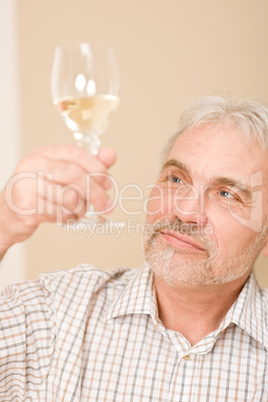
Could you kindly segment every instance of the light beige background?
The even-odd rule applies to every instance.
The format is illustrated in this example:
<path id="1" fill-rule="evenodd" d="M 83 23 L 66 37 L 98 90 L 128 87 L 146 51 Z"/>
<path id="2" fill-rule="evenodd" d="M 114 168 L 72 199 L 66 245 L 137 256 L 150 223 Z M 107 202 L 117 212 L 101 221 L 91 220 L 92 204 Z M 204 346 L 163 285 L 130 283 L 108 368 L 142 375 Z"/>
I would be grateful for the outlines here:
<path id="1" fill-rule="evenodd" d="M 129 183 L 140 184 L 143 189 L 155 179 L 160 151 L 166 140 L 176 127 L 177 118 L 181 109 L 198 96 L 220 91 L 231 91 L 243 96 L 255 96 L 268 100 L 268 63 L 267 48 L 268 26 L 267 22 L 268 4 L 267 0 L 187 0 L 18 0 L 18 26 L 21 108 L 23 155 L 35 147 L 53 144 L 73 143 L 72 137 L 52 105 L 50 93 L 50 75 L 55 45 L 72 42 L 89 41 L 110 43 L 114 48 L 119 62 L 122 84 L 122 102 L 103 138 L 103 145 L 112 145 L 117 151 L 118 161 L 112 172 L 121 187 Z M 141 249 L 141 235 L 132 230 L 126 231 L 117 239 L 112 235 L 96 235 L 88 240 L 86 235 L 70 234 L 52 224 L 45 224 L 27 241 L 26 254 L 27 278 L 35 278 L 40 272 L 71 267 L 82 262 L 91 262 L 105 270 L 119 265 L 140 266 L 143 260 Z M 268 262 L 261 259 L 257 265 L 257 275 L 262 286 L 268 286 Z"/>
<path id="2" fill-rule="evenodd" d="M 13 0 L 0 0 L 0 25 L 1 29 L 0 44 L 1 59 L 0 68 L 0 86 L 1 90 L 0 105 L 0 120 L 1 124 L 0 147 L 0 159 L 1 163 L 0 176 L 0 188 L 3 188 L 11 175 L 18 160 L 20 153 L 21 146 L 20 123 L 20 100 L 18 94 L 19 81 L 18 76 L 19 67 L 18 62 L 17 34 L 16 5 Z M 9 284 L 15 281 L 23 280 L 25 278 L 24 263 L 24 246 L 20 243 L 11 248 L 0 265 L 0 291 Z"/>

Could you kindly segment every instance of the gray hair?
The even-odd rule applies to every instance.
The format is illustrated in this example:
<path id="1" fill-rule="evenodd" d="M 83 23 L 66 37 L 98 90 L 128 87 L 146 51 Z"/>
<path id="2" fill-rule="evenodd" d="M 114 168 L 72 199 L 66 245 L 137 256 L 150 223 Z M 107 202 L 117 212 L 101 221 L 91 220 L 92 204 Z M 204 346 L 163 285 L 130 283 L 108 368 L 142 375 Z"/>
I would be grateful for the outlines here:
<path id="1" fill-rule="evenodd" d="M 179 120 L 179 125 L 177 131 L 168 141 L 162 152 L 162 163 L 166 160 L 177 138 L 185 131 L 190 128 L 206 123 L 212 123 L 216 126 L 230 126 L 241 130 L 248 139 L 255 138 L 260 144 L 262 148 L 268 147 L 268 106 L 262 101 L 255 99 L 237 99 L 229 95 L 212 95 L 202 97 L 193 103 L 186 109 L 182 113 Z"/>

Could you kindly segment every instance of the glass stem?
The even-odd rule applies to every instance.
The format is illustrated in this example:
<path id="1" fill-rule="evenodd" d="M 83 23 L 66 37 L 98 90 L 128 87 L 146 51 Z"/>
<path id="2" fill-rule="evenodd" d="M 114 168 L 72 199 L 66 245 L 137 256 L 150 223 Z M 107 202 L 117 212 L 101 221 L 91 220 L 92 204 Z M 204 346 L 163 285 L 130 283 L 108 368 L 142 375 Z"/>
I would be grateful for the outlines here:
<path id="1" fill-rule="evenodd" d="M 81 136 L 77 142 L 79 147 L 81 147 L 87 150 L 93 155 L 98 155 L 100 145 L 100 141 L 99 136 L 95 134 L 91 134 L 90 136 L 86 135 Z"/>
<path id="2" fill-rule="evenodd" d="M 99 151 L 100 144 L 100 140 L 98 135 L 93 134 L 89 135 L 82 135 L 79 133 L 74 133 L 74 136 L 77 142 L 77 145 L 82 148 L 90 152 L 92 155 L 97 156 Z M 99 219 L 98 215 L 95 211 L 93 205 L 89 204 L 88 207 L 87 211 L 85 214 L 85 222 L 87 218 L 90 218 L 91 223 L 97 223 Z"/>

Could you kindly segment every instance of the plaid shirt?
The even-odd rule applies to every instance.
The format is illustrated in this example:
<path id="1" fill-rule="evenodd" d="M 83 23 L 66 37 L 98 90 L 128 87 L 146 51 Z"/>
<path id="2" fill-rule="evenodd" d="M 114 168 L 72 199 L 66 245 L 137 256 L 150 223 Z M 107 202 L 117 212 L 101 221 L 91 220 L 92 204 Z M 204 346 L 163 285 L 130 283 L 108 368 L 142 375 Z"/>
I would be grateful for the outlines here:
<path id="1" fill-rule="evenodd" d="M 152 274 L 146 263 L 142 270 L 130 269 L 119 269 L 107 272 L 88 266 L 80 266 L 72 270 L 41 275 L 38 281 L 30 281 L 10 286 L 0 300 L 0 401 L 78 401 L 184 401 L 268 401 L 268 346 L 267 313 L 268 291 L 260 291 L 252 274 L 218 329 L 193 346 L 180 334 L 164 328 L 157 316 L 157 308 Z"/>

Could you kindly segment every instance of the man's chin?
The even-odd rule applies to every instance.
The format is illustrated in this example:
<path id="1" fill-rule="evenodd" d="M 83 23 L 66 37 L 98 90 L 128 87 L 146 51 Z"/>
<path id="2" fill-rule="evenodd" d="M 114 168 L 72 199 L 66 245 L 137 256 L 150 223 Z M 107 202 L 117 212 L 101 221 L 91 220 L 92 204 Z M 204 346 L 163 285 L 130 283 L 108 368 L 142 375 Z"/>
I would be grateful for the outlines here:
<path id="1" fill-rule="evenodd" d="M 207 259 L 198 255 L 179 250 L 173 247 L 167 247 L 161 252 L 156 249 L 153 257 L 151 252 L 144 256 L 148 264 L 154 273 L 165 281 L 169 286 L 175 287 L 180 284 L 191 286 L 202 286 L 213 283 L 215 279 L 210 277 L 212 273 L 210 268 L 209 268 Z"/>

